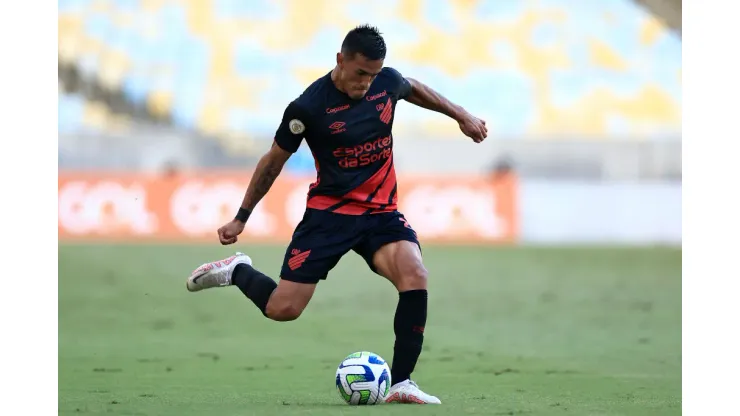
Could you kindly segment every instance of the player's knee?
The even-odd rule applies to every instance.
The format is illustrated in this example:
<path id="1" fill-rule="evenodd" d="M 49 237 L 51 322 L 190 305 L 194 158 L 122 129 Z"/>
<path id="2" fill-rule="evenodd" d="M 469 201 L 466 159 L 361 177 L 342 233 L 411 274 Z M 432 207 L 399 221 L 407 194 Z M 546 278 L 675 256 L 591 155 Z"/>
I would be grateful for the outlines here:
<path id="1" fill-rule="evenodd" d="M 291 321 L 297 319 L 301 314 L 303 310 L 299 307 L 290 302 L 286 302 L 274 304 L 271 301 L 266 308 L 266 315 L 271 319 L 277 321 Z"/>
<path id="2" fill-rule="evenodd" d="M 427 289 L 427 282 L 428 272 L 421 262 L 411 267 L 402 275 L 398 289 L 402 291 L 423 289 Z"/>

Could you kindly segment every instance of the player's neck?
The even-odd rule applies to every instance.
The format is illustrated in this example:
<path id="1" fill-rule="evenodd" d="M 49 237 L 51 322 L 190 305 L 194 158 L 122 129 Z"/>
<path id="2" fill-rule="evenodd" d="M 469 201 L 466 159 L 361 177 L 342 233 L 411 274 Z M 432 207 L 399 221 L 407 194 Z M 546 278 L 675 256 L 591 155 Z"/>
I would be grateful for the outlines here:
<path id="1" fill-rule="evenodd" d="M 335 66 L 331 73 L 331 80 L 337 90 L 346 95 L 348 95 L 346 90 L 341 84 L 339 80 L 339 68 Z"/>

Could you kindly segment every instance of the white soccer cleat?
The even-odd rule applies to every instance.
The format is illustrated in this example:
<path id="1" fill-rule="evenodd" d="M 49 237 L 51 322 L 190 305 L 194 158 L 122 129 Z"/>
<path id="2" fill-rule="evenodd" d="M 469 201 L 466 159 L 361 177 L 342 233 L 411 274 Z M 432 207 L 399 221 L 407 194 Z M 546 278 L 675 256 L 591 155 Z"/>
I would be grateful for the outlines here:
<path id="1" fill-rule="evenodd" d="M 441 404 L 441 401 L 436 397 L 421 391 L 416 383 L 410 380 L 406 380 L 392 386 L 385 400 L 386 403 L 437 404 Z"/>
<path id="2" fill-rule="evenodd" d="M 243 253 L 238 252 L 233 255 L 225 259 L 209 263 L 205 263 L 192 272 L 186 283 L 187 291 L 194 292 L 215 287 L 228 286 L 232 284 L 232 275 L 234 270 L 238 264 L 252 264 L 251 258 Z"/>

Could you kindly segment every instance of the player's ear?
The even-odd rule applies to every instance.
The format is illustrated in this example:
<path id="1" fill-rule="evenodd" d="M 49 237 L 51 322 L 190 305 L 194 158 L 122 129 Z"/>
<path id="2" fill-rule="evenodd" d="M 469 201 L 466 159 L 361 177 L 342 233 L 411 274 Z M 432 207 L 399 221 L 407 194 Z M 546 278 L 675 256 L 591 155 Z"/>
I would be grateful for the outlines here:
<path id="1" fill-rule="evenodd" d="M 343 57 L 341 52 L 338 52 L 336 55 L 336 61 L 338 66 L 343 67 Z"/>

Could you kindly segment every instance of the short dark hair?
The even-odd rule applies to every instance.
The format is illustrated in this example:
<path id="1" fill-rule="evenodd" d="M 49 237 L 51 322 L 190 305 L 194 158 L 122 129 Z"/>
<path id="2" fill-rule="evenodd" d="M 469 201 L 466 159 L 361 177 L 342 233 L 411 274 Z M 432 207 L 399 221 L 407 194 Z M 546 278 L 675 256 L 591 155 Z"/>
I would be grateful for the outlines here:
<path id="1" fill-rule="evenodd" d="M 386 55 L 386 44 L 378 28 L 366 24 L 357 27 L 348 32 L 342 44 L 341 52 L 349 58 L 353 59 L 355 54 L 359 53 L 371 60 L 377 60 L 384 59 Z"/>

